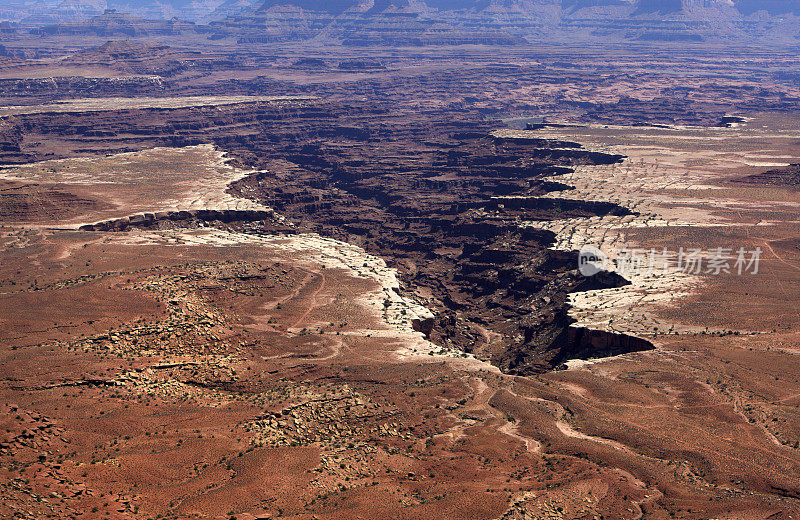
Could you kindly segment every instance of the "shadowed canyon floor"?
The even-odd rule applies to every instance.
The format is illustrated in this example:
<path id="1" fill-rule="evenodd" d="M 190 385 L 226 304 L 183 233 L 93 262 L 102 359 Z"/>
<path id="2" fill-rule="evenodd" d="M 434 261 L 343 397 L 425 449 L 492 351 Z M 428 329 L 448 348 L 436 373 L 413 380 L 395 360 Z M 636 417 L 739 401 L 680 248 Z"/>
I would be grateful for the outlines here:
<path id="1" fill-rule="evenodd" d="M 352 78 L 311 73 L 282 56 L 278 65 L 315 85 L 312 97 L 290 88 L 253 97 L 133 99 L 62 104 L 34 97 L 0 110 L 3 167 L 0 171 L 0 516 L 12 518 L 252 518 L 733 519 L 797 518 L 800 513 L 800 371 L 797 359 L 800 262 L 797 189 L 788 164 L 800 163 L 800 123 L 793 113 L 748 111 L 730 127 L 610 125 L 609 114 L 576 125 L 575 104 L 552 100 L 564 125 L 533 123 L 524 131 L 484 116 L 493 91 L 468 103 L 443 104 L 438 83 L 428 98 L 395 107 L 399 76 L 375 70 L 375 99 L 343 99 Z M 586 278 L 578 274 L 576 249 L 589 242 L 613 256 L 627 249 L 762 248 L 758 274 L 681 273 L 679 269 Z M 680 123 L 719 121 L 720 107 L 678 109 Z M 221 68 L 205 78 L 211 84 L 242 71 Z M 465 80 L 492 84 L 493 78 L 465 72 Z M 655 109 L 637 105 L 633 123 Z M 475 69 L 485 69 L 484 54 L 476 51 Z"/>

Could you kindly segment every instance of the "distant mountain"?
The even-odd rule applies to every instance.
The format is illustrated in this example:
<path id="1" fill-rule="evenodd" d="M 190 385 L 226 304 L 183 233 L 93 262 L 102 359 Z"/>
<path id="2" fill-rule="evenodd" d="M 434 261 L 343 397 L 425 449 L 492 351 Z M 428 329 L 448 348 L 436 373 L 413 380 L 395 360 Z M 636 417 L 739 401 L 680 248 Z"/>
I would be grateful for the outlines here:
<path id="1" fill-rule="evenodd" d="M 745 15 L 749 15 L 759 11 L 764 11 L 769 14 L 774 15 L 786 14 L 790 13 L 795 14 L 800 14 L 800 1 L 796 0 L 735 0 L 734 3 L 738 11 Z"/>
<path id="2" fill-rule="evenodd" d="M 24 0 L 14 0 L 8 1 L 0 0 L 0 21 L 18 22 L 25 27 L 36 27 L 44 25 L 83 20 L 102 14 L 107 8 L 148 19 L 159 20 L 166 20 L 177 17 L 187 20 L 197 21 L 209 16 L 223 4 L 226 0 L 44 0 L 40 1 Z M 251 7 L 256 1 L 247 3 L 246 7 Z M 220 16 L 225 16 L 230 13 L 225 13 Z"/>
<path id="3" fill-rule="evenodd" d="M 170 19 L 176 17 L 186 20 L 197 21 L 202 19 L 212 13 L 222 4 L 224 0 L 107 0 L 108 8 L 112 8 L 122 12 L 130 13 L 147 19 Z"/>
<path id="4" fill-rule="evenodd" d="M 358 4 L 352 0 L 329 0 L 325 1 L 315 0 L 268 0 L 259 7 L 259 11 L 265 11 L 277 6 L 290 5 L 308 11 L 312 11 L 328 13 L 333 15 L 337 15 L 341 14 L 347 10 L 355 8 Z"/>
<path id="5" fill-rule="evenodd" d="M 105 9 L 112 9 L 149 19 L 168 19 L 176 17 L 192 21 L 220 19 L 248 11 L 264 12 L 274 8 L 283 9 L 289 8 L 332 16 L 338 16 L 350 12 L 369 14 L 392 12 L 443 13 L 447 12 L 488 13 L 517 13 L 525 16 L 536 17 L 546 13 L 557 18 L 590 13 L 594 16 L 606 13 L 623 13 L 623 17 L 656 16 L 687 16 L 712 9 L 726 9 L 729 16 L 750 16 L 762 11 L 768 15 L 800 14 L 800 0 L 40 0 L 0 0 L 0 21 L 6 20 L 20 22 L 27 26 L 50 24 L 85 19 L 101 14 Z"/>
<path id="6" fill-rule="evenodd" d="M 24 8 L 29 10 L 23 26 L 47 26 L 47 32 L 53 34 L 77 34 L 84 29 L 90 34 L 173 34 L 186 29 L 172 18 L 198 22 L 212 38 L 234 38 L 244 44 L 249 44 L 316 39 L 331 44 L 341 43 L 352 46 L 401 46 L 478 44 L 512 45 L 529 41 L 583 41 L 595 43 L 622 41 L 679 42 L 686 43 L 710 41 L 732 43 L 754 40 L 795 43 L 800 32 L 800 0 L 347 0 L 57 0 L 44 0 L 36 5 L 30 0 L 18 0 L 25 3 L 13 8 L 0 6 L 0 19 L 18 20 Z M 117 14 L 109 18 L 100 8 L 117 8 Z M 158 20 L 171 22 L 159 27 Z M 78 23 L 91 18 L 91 24 Z"/>
<path id="7" fill-rule="evenodd" d="M 660 13 L 664 14 L 675 13 L 682 11 L 685 3 L 681 0 L 639 0 L 636 5 L 636 9 L 633 14 L 654 13 Z"/>
<path id="8" fill-rule="evenodd" d="M 634 0 L 563 0 L 561 6 L 567 12 L 573 12 L 580 9 L 596 7 L 617 6 L 630 7 Z"/>
<path id="9" fill-rule="evenodd" d="M 618 6 L 629 7 L 631 16 L 650 13 L 673 14 L 700 9 L 733 7 L 740 14 L 747 16 L 761 10 L 771 14 L 800 13 L 800 0 L 552 0 L 418 0 L 361 0 L 266 0 L 261 7 L 261 11 L 277 6 L 292 6 L 308 11 L 325 12 L 333 14 L 340 14 L 350 10 L 358 10 L 359 6 L 369 5 L 369 12 L 381 12 L 392 7 L 401 8 L 406 6 L 421 5 L 440 11 L 468 11 L 477 12 L 487 10 L 507 9 L 518 10 L 535 10 L 537 6 L 548 5 L 556 5 L 566 13 L 586 8 L 610 6 Z"/>
<path id="10" fill-rule="evenodd" d="M 246 11 L 251 10 L 260 5 L 259 0 L 225 0 L 212 11 L 200 19 L 204 20 L 220 20 Z"/>
<path id="11" fill-rule="evenodd" d="M 392 45 L 397 46 L 464 43 L 510 45 L 528 41 L 551 40 L 596 42 L 633 41 L 697 43 L 707 41 L 734 43 L 738 41 L 759 40 L 794 42 L 800 30 L 790 29 L 781 17 L 800 11 L 800 0 L 771 0 L 759 2 L 752 0 L 330 0 L 263 0 L 257 8 L 240 12 L 214 24 L 215 37 L 238 37 L 242 43 L 252 43 L 312 39 L 355 46 Z"/>
<path id="12" fill-rule="evenodd" d="M 26 0 L 0 2 L 0 21 L 16 22 L 25 27 L 32 27 L 44 25 L 50 23 L 55 23 L 85 19 L 102 13 L 107 8 L 105 0 L 88 0 L 84 1 L 72 0 L 44 0 L 37 2 Z"/>
<path id="13" fill-rule="evenodd" d="M 51 35 L 65 35 L 74 36 L 87 35 L 107 37 L 123 36 L 128 37 L 134 37 L 164 35 L 174 35 L 186 32 L 192 32 L 196 30 L 195 24 L 177 19 L 165 20 L 150 20 L 128 14 L 118 12 L 112 9 L 108 9 L 101 15 L 95 16 L 87 20 L 80 20 L 48 25 L 32 30 L 34 34 Z"/>
<path id="14" fill-rule="evenodd" d="M 421 11 L 435 10 L 440 11 L 467 11 L 478 12 L 494 6 L 506 6 L 523 5 L 530 2 L 515 0 L 398 0 L 330 0 L 326 1 L 318 0 L 266 0 L 259 10 L 267 10 L 271 8 L 288 6 L 295 7 L 308 11 L 329 13 L 335 15 L 339 15 L 348 11 L 372 14 L 390 11 L 414 10 Z"/>

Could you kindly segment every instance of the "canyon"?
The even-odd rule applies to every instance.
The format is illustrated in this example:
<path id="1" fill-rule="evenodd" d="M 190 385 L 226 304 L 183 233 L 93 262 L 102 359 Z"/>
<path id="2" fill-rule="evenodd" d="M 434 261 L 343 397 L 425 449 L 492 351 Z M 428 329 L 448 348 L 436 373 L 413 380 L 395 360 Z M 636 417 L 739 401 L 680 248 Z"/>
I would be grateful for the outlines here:
<path id="1" fill-rule="evenodd" d="M 546 8 L 548 3 L 375 3 L 360 10 L 348 2 L 281 4 L 267 2 L 205 24 L 160 20 L 155 24 L 124 12 L 0 33 L 5 52 L 0 74 L 0 517 L 17 518 L 148 519 L 385 518 L 602 519 L 791 519 L 800 514 L 800 372 L 797 367 L 800 204 L 797 199 L 800 88 L 792 48 L 747 40 L 746 52 L 716 44 L 728 37 L 688 16 L 737 16 L 737 34 L 779 22 L 754 16 L 748 4 L 698 6 L 691 2 L 572 2 L 552 33 L 549 19 L 507 15 Z M 625 254 L 700 250 L 703 269 L 624 269 Z M 608 269 L 589 276 L 579 270 L 579 250 L 588 243 L 608 254 Z M 737 248 L 761 254 L 758 270 L 738 274 L 732 262 Z M 615 25 L 611 33 L 569 41 L 591 11 L 591 32 Z M 715 249 L 730 251 L 728 269 L 708 269 Z M 697 32 L 702 39 L 689 44 L 674 35 Z M 539 45 L 532 34 L 553 36 Z"/>

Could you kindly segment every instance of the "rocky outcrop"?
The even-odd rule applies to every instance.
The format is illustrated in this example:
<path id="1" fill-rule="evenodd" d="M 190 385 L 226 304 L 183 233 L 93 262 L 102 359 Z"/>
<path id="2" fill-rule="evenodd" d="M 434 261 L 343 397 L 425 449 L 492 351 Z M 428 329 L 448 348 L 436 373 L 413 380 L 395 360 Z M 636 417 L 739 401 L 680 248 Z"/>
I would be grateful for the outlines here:
<path id="1" fill-rule="evenodd" d="M 773 169 L 760 173 L 746 176 L 741 178 L 733 179 L 733 182 L 740 183 L 764 186 L 777 186 L 793 188 L 800 188 L 800 164 L 791 164 L 785 167 Z"/>
<path id="2" fill-rule="evenodd" d="M 564 368 L 567 361 L 576 359 L 581 360 L 595 359 L 635 352 L 655 349 L 653 344 L 647 340 L 630 335 L 567 325 L 560 330 L 552 339 L 552 343 L 547 349 L 525 348 L 510 348 L 493 357 L 492 362 L 505 372 L 518 375 L 528 375 L 547 370 Z M 552 326 L 554 333 L 560 327 Z"/>
<path id="3" fill-rule="evenodd" d="M 562 359 L 584 359 L 599 358 L 653 349 L 655 345 L 644 339 L 625 334 L 570 326 L 566 330 L 563 337 L 559 341 L 564 341 L 566 347 L 561 350 Z"/>
<path id="4" fill-rule="evenodd" d="M 138 227 L 151 229 L 213 225 L 254 232 L 313 232 L 359 245 L 398 269 L 406 294 L 432 310 L 436 318 L 411 324 L 441 346 L 470 352 L 516 374 L 551 370 L 575 353 L 585 352 L 579 339 L 563 335 L 571 323 L 567 295 L 588 285 L 613 286 L 626 282 L 611 276 L 589 282 L 577 272 L 577 253 L 551 251 L 554 234 L 520 225 L 527 221 L 628 214 L 628 210 L 610 203 L 540 197 L 550 191 L 569 189 L 549 179 L 582 164 L 615 164 L 623 157 L 583 149 L 579 144 L 547 139 L 498 139 L 490 135 L 501 123 L 485 120 L 480 110 L 418 111 L 301 100 L 208 107 L 97 112 L 88 123 L 84 114 L 32 114 L 9 119 L 26 132 L 42 136 L 53 134 L 105 153 L 120 148 L 212 142 L 228 151 L 234 161 L 258 172 L 232 184 L 229 192 L 273 208 L 294 225 L 289 231 L 261 212 L 181 212 L 135 216 L 86 226 L 87 230 L 122 230 Z"/>
<path id="5" fill-rule="evenodd" d="M 239 69 L 240 64 L 226 56 L 172 48 L 166 45 L 149 42 L 139 42 L 126 39 L 109 41 L 98 47 L 75 53 L 65 58 L 62 63 L 77 66 L 105 66 L 124 73 L 168 78 L 187 72 L 204 72 L 224 68 Z"/>
<path id="6" fill-rule="evenodd" d="M 197 32 L 197 26 L 193 23 L 180 20 L 175 18 L 168 20 L 150 20 L 138 17 L 108 9 L 103 14 L 95 16 L 86 20 L 82 19 L 75 21 L 54 24 L 31 30 L 31 34 L 46 36 L 54 35 L 71 36 L 128 37 L 176 35 L 186 32 Z"/>
<path id="7" fill-rule="evenodd" d="M 268 210 L 198 210 L 170 211 L 138 214 L 81 226 L 79 229 L 85 231 L 125 231 L 133 228 L 140 229 L 160 229 L 178 227 L 196 227 L 204 225 L 216 225 L 237 223 L 262 222 L 261 230 L 270 226 L 273 233 L 295 233 L 291 227 L 279 224 L 276 220 L 274 211 Z"/>
<path id="8" fill-rule="evenodd" d="M 164 94 L 165 86 L 160 77 L 126 77 L 96 78 L 71 76 L 71 77 L 36 78 L 28 79 L 0 79 L 0 96 L 9 97 L 33 96 L 52 97 L 61 97 L 67 93 L 74 96 L 111 96 L 132 95 L 147 95 Z"/>

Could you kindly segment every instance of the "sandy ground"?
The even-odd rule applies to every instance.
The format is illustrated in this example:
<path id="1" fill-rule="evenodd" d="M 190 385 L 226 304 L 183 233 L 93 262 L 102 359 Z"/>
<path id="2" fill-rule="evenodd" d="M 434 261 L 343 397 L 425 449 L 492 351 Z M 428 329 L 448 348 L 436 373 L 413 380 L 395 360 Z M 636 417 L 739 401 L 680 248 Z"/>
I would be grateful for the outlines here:
<path id="1" fill-rule="evenodd" d="M 207 209 L 224 210 L 264 210 L 268 208 L 249 200 L 234 197 L 226 193 L 227 185 L 255 172 L 236 168 L 228 163 L 224 152 L 210 145 L 198 145 L 181 148 L 156 148 L 135 152 L 117 154 L 100 158 L 77 158 L 53 160 L 0 169 L 0 178 L 11 181 L 34 182 L 43 186 L 54 186 L 101 203 L 105 207 L 88 209 L 70 218 L 60 218 L 56 221 L 37 223 L 41 225 L 75 226 L 147 212 Z"/>

